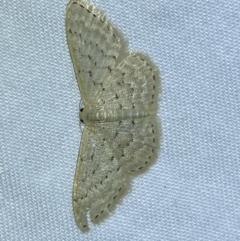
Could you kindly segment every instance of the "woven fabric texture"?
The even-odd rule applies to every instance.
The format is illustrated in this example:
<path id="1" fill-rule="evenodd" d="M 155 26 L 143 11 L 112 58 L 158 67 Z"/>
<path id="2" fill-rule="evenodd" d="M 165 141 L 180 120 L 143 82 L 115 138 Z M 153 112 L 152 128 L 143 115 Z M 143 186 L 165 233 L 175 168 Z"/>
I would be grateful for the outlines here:
<path id="1" fill-rule="evenodd" d="M 123 32 L 129 43 L 129 49 L 141 51 L 148 54 L 161 71 L 162 90 L 158 115 L 162 124 L 162 142 L 158 159 L 149 170 L 132 181 L 132 188 L 109 218 L 99 225 L 92 225 L 88 233 L 81 233 L 75 224 L 72 211 L 71 196 L 73 179 L 81 134 L 78 115 L 80 97 L 66 41 L 64 20 L 67 1 L 61 0 L 33 0 L 12 1 L 2 0 L 0 6 L 0 24 L 1 28 L 0 47 L 0 240 L 7 241 L 24 240 L 72 240 L 110 241 L 114 240 L 191 241 L 199 240 L 220 241 L 240 241 L 240 63 L 240 0 L 201 1 L 130 0 L 94 0 L 93 3 L 107 14 L 108 19 Z"/>

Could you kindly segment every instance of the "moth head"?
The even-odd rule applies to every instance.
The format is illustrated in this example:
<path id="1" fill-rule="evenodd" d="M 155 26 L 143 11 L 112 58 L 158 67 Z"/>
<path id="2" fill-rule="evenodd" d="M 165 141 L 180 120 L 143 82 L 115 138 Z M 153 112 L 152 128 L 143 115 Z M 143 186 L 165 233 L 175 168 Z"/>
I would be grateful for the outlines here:
<path id="1" fill-rule="evenodd" d="M 79 114 L 80 120 L 83 124 L 84 122 L 85 117 L 84 108 L 80 108 Z"/>

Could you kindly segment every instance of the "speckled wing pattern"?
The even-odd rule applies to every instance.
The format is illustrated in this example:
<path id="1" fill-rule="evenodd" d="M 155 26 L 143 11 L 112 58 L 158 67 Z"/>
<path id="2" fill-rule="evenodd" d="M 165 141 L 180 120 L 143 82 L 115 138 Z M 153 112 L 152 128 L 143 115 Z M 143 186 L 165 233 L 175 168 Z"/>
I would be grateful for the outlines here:
<path id="1" fill-rule="evenodd" d="M 159 146 L 159 125 L 156 117 L 159 87 L 159 74 L 157 69 L 147 56 L 140 53 L 127 52 L 124 39 L 119 32 L 105 17 L 103 13 L 85 0 L 71 0 L 67 6 L 66 21 L 66 32 L 68 45 L 84 106 L 80 115 L 85 125 L 82 136 L 78 157 L 73 189 L 73 211 L 77 225 L 83 232 L 88 230 L 87 212 L 91 213 L 90 218 L 93 223 L 99 223 L 115 206 L 117 201 L 129 185 L 131 176 L 144 170 L 156 157 Z"/>

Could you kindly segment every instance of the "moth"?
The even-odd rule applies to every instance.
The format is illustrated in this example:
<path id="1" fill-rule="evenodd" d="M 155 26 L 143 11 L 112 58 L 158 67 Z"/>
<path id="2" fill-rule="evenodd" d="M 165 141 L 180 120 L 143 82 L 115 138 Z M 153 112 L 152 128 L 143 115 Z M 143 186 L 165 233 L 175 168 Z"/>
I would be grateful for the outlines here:
<path id="1" fill-rule="evenodd" d="M 126 42 L 119 31 L 106 19 L 105 14 L 90 3 L 84 0 L 69 0 L 66 11 L 66 31 L 67 41 L 84 108 L 80 110 L 80 119 L 84 124 L 74 180 L 72 198 L 74 215 L 77 226 L 83 231 L 89 230 L 87 215 L 88 211 L 92 223 L 97 223 L 104 219 L 115 206 L 119 199 L 129 187 L 131 178 L 146 169 L 156 158 L 159 145 L 160 127 L 157 115 L 160 79 L 158 69 L 146 55 L 136 52 L 128 52 Z"/>

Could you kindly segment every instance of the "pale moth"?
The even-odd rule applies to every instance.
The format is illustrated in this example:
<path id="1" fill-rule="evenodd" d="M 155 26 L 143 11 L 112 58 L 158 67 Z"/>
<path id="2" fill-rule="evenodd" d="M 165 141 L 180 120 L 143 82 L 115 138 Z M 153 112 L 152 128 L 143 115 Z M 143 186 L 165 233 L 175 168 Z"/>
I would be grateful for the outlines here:
<path id="1" fill-rule="evenodd" d="M 66 11 L 66 29 L 67 41 L 83 103 L 84 107 L 80 111 L 80 118 L 84 125 L 78 157 L 74 181 L 72 198 L 75 221 L 81 231 L 85 231 L 89 229 L 87 217 L 88 212 L 93 223 L 98 223 L 113 209 L 120 197 L 129 186 L 131 177 L 147 168 L 156 157 L 159 146 L 159 124 L 157 118 L 159 87 L 159 73 L 156 67 L 149 58 L 140 53 L 127 51 L 125 41 L 120 33 L 105 17 L 104 13 L 85 0 L 69 0 Z"/>

